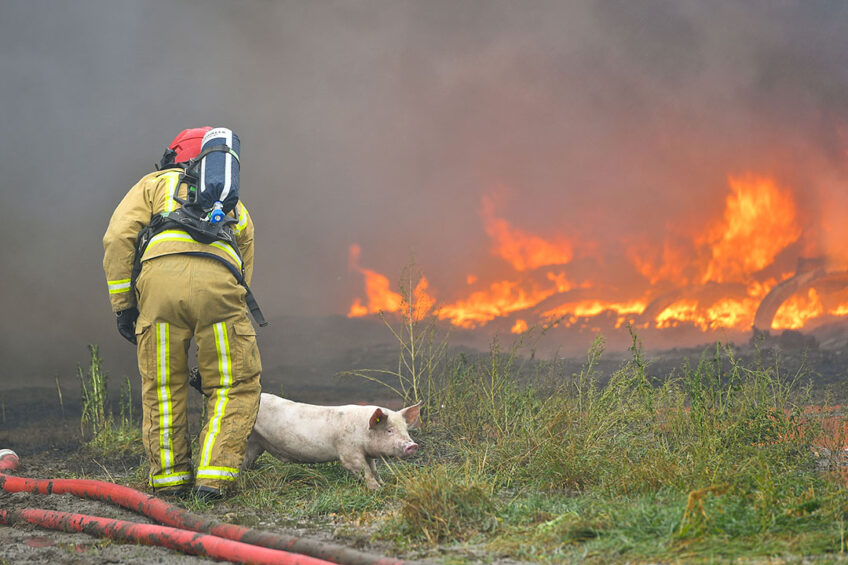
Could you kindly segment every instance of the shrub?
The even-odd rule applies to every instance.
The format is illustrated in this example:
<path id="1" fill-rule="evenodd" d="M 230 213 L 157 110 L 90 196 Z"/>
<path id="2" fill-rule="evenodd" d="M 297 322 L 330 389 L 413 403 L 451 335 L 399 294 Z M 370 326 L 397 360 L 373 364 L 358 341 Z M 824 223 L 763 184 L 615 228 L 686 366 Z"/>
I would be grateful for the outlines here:
<path id="1" fill-rule="evenodd" d="M 466 540 L 479 532 L 493 532 L 497 526 L 495 506 L 490 494 L 490 485 L 480 478 L 468 473 L 458 478 L 454 470 L 444 465 L 436 465 L 422 470 L 418 473 L 404 472 L 398 474 L 402 503 L 399 530 L 405 535 L 414 539 L 422 539 L 431 544 Z"/>

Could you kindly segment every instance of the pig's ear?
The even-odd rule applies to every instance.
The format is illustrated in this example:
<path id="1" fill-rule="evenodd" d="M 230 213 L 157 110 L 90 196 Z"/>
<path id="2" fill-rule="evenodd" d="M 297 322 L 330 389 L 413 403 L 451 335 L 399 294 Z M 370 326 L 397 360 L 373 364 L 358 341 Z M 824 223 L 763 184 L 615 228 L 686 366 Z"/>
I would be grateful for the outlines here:
<path id="1" fill-rule="evenodd" d="M 420 407 L 421 403 L 419 402 L 418 404 L 405 408 L 399 412 L 406 421 L 408 427 L 412 428 L 417 425 L 420 412 Z"/>
<path id="2" fill-rule="evenodd" d="M 376 408 L 370 418 L 369 423 L 369 429 L 373 429 L 376 427 L 385 423 L 387 419 L 387 415 L 379 408 Z"/>

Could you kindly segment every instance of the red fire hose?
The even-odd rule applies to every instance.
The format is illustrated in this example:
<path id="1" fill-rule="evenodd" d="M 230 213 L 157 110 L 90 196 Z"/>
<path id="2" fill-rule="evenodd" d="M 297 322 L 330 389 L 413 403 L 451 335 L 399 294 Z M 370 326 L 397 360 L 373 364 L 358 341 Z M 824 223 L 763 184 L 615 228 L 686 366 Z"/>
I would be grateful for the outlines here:
<path id="1" fill-rule="evenodd" d="M 137 523 L 120 520 L 62 512 L 28 508 L 17 511 L 0 510 L 0 524 L 11 524 L 27 522 L 49 529 L 71 532 L 79 532 L 131 542 L 165 547 L 185 553 L 238 563 L 262 564 L 319 565 L 329 565 L 329 562 L 311 557 L 242 543 L 218 537 L 165 526 Z"/>
<path id="2" fill-rule="evenodd" d="M 197 515 L 131 488 L 102 481 L 67 479 L 34 479 L 11 476 L 2 472 L 17 469 L 19 458 L 10 450 L 0 450 L 0 488 L 8 492 L 26 492 L 40 494 L 68 494 L 114 504 L 142 514 L 168 527 L 109 520 L 79 515 L 55 516 L 60 513 L 34 509 L 0 513 L 0 524 L 38 517 L 37 525 L 54 524 L 56 528 L 110 536 L 110 532 L 116 532 L 114 537 L 187 551 L 161 542 L 166 537 L 169 543 L 187 543 L 192 550 L 186 552 L 237 562 L 265 563 L 260 551 L 244 560 L 245 547 L 267 551 L 276 550 L 274 563 L 313 564 L 332 562 L 344 565 L 414 565 L 413 562 L 371 555 L 342 546 L 270 533 L 224 523 Z M 204 552 L 212 548 L 227 547 L 223 542 L 238 544 L 227 551 L 231 558 Z M 123 537 L 123 532 L 131 531 L 142 538 Z M 204 537 L 213 538 L 202 542 L 196 540 Z"/>

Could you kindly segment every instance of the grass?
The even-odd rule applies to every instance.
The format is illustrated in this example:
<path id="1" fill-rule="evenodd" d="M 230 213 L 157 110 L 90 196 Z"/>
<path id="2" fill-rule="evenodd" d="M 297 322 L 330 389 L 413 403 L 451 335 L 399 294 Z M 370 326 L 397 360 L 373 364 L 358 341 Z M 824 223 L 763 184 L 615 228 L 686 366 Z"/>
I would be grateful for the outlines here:
<path id="1" fill-rule="evenodd" d="M 799 556 L 838 560 L 845 558 L 848 491 L 840 471 L 845 464 L 834 450 L 834 430 L 844 430 L 845 418 L 832 411 L 829 421 L 808 408 L 810 393 L 804 371 L 783 375 L 780 365 L 742 364 L 733 347 L 718 344 L 670 375 L 654 375 L 634 333 L 630 359 L 606 379 L 595 370 L 605 350 L 602 338 L 594 343 L 581 370 L 567 375 L 559 362 L 527 361 L 520 344 L 505 348 L 495 341 L 487 353 L 440 360 L 440 373 L 426 374 L 425 425 L 413 435 L 423 448 L 414 459 L 381 463 L 386 486 L 376 493 L 367 490 L 338 464 L 307 466 L 281 463 L 265 454 L 258 468 L 240 478 L 241 493 L 236 501 L 244 514 L 262 516 L 261 524 L 306 525 L 331 531 L 339 537 L 380 544 L 389 553 L 471 563 L 503 558 L 540 562 L 713 561 L 754 560 L 780 556 Z M 829 459 L 817 448 L 831 441 Z"/>
<path id="2" fill-rule="evenodd" d="M 435 545 L 447 542 L 468 540 L 482 532 L 494 532 L 498 526 L 496 507 L 487 482 L 481 480 L 476 473 L 463 472 L 452 465 L 438 464 L 413 471 L 409 469 L 394 469 L 398 485 L 397 490 L 403 494 L 403 503 L 394 519 L 385 525 L 382 534 L 387 537 L 394 537 L 409 542 L 418 542 Z"/>
<path id="3" fill-rule="evenodd" d="M 607 378 L 596 371 L 605 349 L 604 339 L 595 340 L 580 371 L 568 374 L 556 360 L 540 361 L 522 351 L 522 342 L 505 348 L 495 340 L 487 353 L 446 358 L 442 348 L 410 347 L 410 339 L 420 345 L 417 328 L 430 328 L 422 317 L 396 334 L 402 341 L 396 391 L 403 400 L 424 400 L 423 427 L 412 434 L 423 448 L 410 460 L 383 462 L 380 466 L 386 487 L 371 492 L 337 463 L 318 465 L 284 464 L 265 454 L 255 469 L 241 474 L 238 493 L 230 502 L 232 520 L 256 527 L 293 526 L 320 529 L 357 544 L 376 543 L 384 552 L 456 562 L 483 562 L 500 557 L 544 563 L 579 562 L 677 561 L 716 562 L 798 556 L 837 560 L 845 558 L 848 497 L 837 436 L 848 423 L 839 412 L 811 411 L 805 372 L 784 374 L 779 364 L 742 363 L 733 347 L 717 344 L 670 374 L 655 375 L 634 332 L 630 358 Z M 96 374 L 93 349 L 91 374 Z M 426 339 L 441 343 L 432 333 Z"/>

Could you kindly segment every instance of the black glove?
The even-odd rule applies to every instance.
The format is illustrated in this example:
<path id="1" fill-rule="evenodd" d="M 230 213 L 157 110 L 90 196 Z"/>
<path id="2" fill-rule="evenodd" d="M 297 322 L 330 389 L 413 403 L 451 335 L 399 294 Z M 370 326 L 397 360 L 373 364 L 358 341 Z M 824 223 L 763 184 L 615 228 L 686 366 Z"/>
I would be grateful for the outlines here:
<path id="1" fill-rule="evenodd" d="M 132 343 L 137 345 L 137 340 L 135 334 L 135 327 L 139 312 L 137 308 L 133 307 L 128 309 L 120 311 L 116 313 L 118 331 L 120 335 Z"/>

